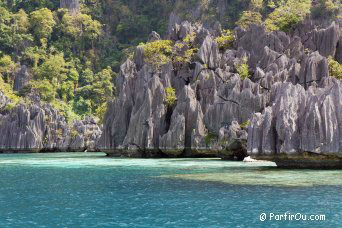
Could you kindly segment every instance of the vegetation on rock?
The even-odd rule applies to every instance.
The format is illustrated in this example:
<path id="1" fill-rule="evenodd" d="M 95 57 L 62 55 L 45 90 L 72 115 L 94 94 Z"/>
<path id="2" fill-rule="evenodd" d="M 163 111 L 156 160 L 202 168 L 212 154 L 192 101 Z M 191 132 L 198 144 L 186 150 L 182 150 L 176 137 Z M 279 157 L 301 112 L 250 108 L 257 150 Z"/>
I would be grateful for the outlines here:
<path id="1" fill-rule="evenodd" d="M 342 79 L 342 64 L 341 64 L 336 61 L 330 56 L 328 59 L 329 71 L 329 75 L 332 77 L 334 77 L 338 79 Z"/>
<path id="2" fill-rule="evenodd" d="M 277 30 L 288 31 L 295 25 L 301 21 L 305 19 L 306 16 L 310 13 L 311 5 L 311 0 L 288 0 L 287 2 L 282 4 L 273 11 L 267 18 L 265 22 L 266 28 L 269 30 Z"/>
<path id="3" fill-rule="evenodd" d="M 163 65 L 171 61 L 172 49 L 173 42 L 169 40 L 156 40 L 158 41 L 149 42 L 145 44 L 141 43 L 142 44 L 138 45 L 144 49 L 144 53 L 145 61 L 156 68 L 157 69 L 162 65 Z"/>
<path id="4" fill-rule="evenodd" d="M 0 72 L 2 79 L 2 87 L 13 88 L 16 75 L 21 66 L 26 65 L 31 79 L 18 93 L 17 97 L 25 96 L 31 92 L 39 94 L 42 100 L 50 103 L 65 113 L 71 113 L 80 117 L 87 115 L 92 115 L 102 118 L 108 100 L 113 99 L 115 88 L 115 78 L 121 64 L 126 57 L 131 56 L 135 46 L 141 43 L 144 50 L 145 61 L 158 70 L 161 65 L 171 62 L 175 68 L 192 62 L 199 48 L 192 44 L 196 38 L 193 33 L 188 34 L 182 41 L 159 40 L 145 43 L 147 35 L 152 31 L 156 31 L 163 36 L 167 33 L 168 17 L 172 11 L 183 19 L 202 22 L 209 27 L 219 20 L 224 29 L 221 36 L 215 39 L 222 51 L 232 48 L 235 38 L 231 29 L 238 25 L 247 30 L 251 24 L 265 24 L 268 30 L 280 30 L 287 31 L 310 15 L 319 18 L 333 18 L 338 16 L 341 9 L 341 0 L 320 0 L 316 1 L 304 0 L 244 0 L 222 1 L 192 0 L 182 1 L 152 0 L 148 1 L 136 0 L 106 0 L 80 1 L 82 7 L 71 13 L 66 9 L 60 9 L 60 0 L 9 0 L 0 2 Z M 243 63 L 237 66 L 237 72 L 244 78 L 248 77 L 248 65 Z"/>
<path id="5" fill-rule="evenodd" d="M 237 25 L 244 29 L 248 29 L 250 25 L 255 24 L 259 25 L 262 24 L 262 15 L 258 12 L 248 11 L 244 11 L 241 16 L 238 22 L 237 21 Z"/>
<path id="6" fill-rule="evenodd" d="M 5 83 L 0 74 L 0 91 L 7 97 L 11 100 L 12 105 L 14 105 L 20 102 L 21 99 L 20 98 L 12 89 L 10 85 L 7 83 Z"/>
<path id="7" fill-rule="evenodd" d="M 242 80 L 243 80 L 249 77 L 249 72 L 248 59 L 247 57 L 243 57 L 240 62 L 236 63 L 235 65 L 237 73 L 239 74 Z"/>
<path id="8" fill-rule="evenodd" d="M 165 88 L 166 97 L 165 101 L 166 103 L 169 107 L 173 106 L 176 102 L 177 100 L 176 93 L 175 89 L 171 87 L 166 87 L 168 88 Z"/>
<path id="9" fill-rule="evenodd" d="M 222 33 L 222 35 L 216 38 L 215 41 L 216 41 L 218 45 L 221 50 L 225 50 L 231 48 L 232 48 L 233 44 L 235 40 L 235 37 L 232 31 L 228 30 L 224 30 Z"/>

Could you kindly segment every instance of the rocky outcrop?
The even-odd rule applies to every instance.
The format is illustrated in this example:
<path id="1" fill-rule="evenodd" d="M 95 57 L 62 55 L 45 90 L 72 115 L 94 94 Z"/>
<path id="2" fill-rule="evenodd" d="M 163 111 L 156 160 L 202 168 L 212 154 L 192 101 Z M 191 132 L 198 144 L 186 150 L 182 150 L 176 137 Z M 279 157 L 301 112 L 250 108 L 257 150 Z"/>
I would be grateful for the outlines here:
<path id="1" fill-rule="evenodd" d="M 102 132 L 94 119 L 90 118 L 86 118 L 81 121 L 74 121 L 70 126 L 67 122 L 63 116 L 62 116 L 54 109 L 50 105 L 37 103 L 28 105 L 20 104 L 10 109 L 6 108 L 12 101 L 9 99 L 0 92 L 0 123 L 0 152 L 52 152 L 61 151 L 65 152 L 72 151 L 95 151 L 95 146 Z"/>
<path id="2" fill-rule="evenodd" d="M 16 73 L 15 76 L 14 84 L 13 88 L 15 91 L 19 91 L 28 84 L 28 83 L 30 79 L 30 75 L 26 66 L 24 65 L 22 65 Z"/>
<path id="3" fill-rule="evenodd" d="M 275 86 L 275 96 L 272 107 L 268 107 L 263 113 L 257 113 L 253 116 L 249 130 L 248 141 L 248 151 L 252 157 L 277 161 L 280 166 L 303 167 L 317 166 L 317 160 L 323 159 L 324 163 L 319 167 L 336 167 L 335 161 L 339 160 L 342 156 L 340 152 L 342 150 L 341 145 L 342 134 L 341 129 L 342 120 L 341 111 L 342 106 L 341 99 L 341 82 L 335 79 L 325 78 L 323 87 L 312 86 L 306 91 L 302 86 L 289 83 L 280 84 Z M 291 166 L 291 160 L 296 162 Z M 331 159 L 331 164 L 327 163 Z M 297 161 L 303 161 L 302 164 Z"/>
<path id="4" fill-rule="evenodd" d="M 248 153 L 254 158 L 275 161 L 280 167 L 301 168 L 341 168 L 341 133 L 340 129 L 341 121 L 340 110 L 342 106 L 340 98 L 341 94 L 341 82 L 334 78 L 329 77 L 329 71 L 327 57 L 331 56 L 340 61 L 339 56 L 340 50 L 339 41 L 342 37 L 341 30 L 338 24 L 332 23 L 329 27 L 318 29 L 312 24 L 302 27 L 310 32 L 304 34 L 298 32 L 294 38 L 297 47 L 302 47 L 302 41 L 307 50 L 300 52 L 291 50 L 290 53 L 296 53 L 291 61 L 293 68 L 286 73 L 282 78 L 268 87 L 270 92 L 270 98 L 269 105 L 261 112 L 253 114 L 248 132 Z M 265 78 L 267 74 L 258 70 L 258 74 Z M 305 41 L 299 37 L 305 37 Z M 311 25 L 312 31 L 308 30 Z"/>
<path id="5" fill-rule="evenodd" d="M 110 104 L 105 119 L 104 132 L 98 145 L 100 149 L 113 156 L 150 157 L 159 157 L 163 156 L 176 157 L 189 157 L 216 156 L 223 147 L 219 142 L 219 131 L 226 123 L 235 120 L 239 122 L 246 121 L 254 112 L 259 111 L 265 106 L 268 95 L 260 90 L 258 84 L 248 79 L 241 81 L 240 76 L 233 72 L 235 62 L 244 55 L 245 51 L 227 50 L 226 54 L 219 51 L 214 34 L 220 34 L 218 25 L 213 33 L 201 26 L 185 22 L 180 23 L 174 15 L 170 20 L 173 26 L 170 30 L 170 38 L 179 43 L 190 34 L 194 37 L 194 45 L 200 46 L 194 62 L 176 67 L 170 63 L 166 64 L 156 71 L 144 61 L 144 50 L 139 46 L 134 56 L 134 61 L 128 60 L 122 65 L 117 82 L 118 88 L 117 99 Z M 165 89 L 170 87 L 176 90 L 177 102 L 172 106 L 167 105 Z M 160 37 L 154 33 L 149 37 Z"/>
<path id="6" fill-rule="evenodd" d="M 336 57 L 335 57 L 337 61 L 341 64 L 342 64 L 342 36 L 341 34 L 339 40 L 337 44 Z"/>
<path id="7" fill-rule="evenodd" d="M 80 1 L 78 0 L 60 0 L 60 8 L 64 8 L 69 10 L 70 12 L 75 13 L 80 11 Z"/>
<path id="8" fill-rule="evenodd" d="M 324 78 L 328 77 L 329 74 L 328 63 L 327 59 L 319 54 L 317 51 L 303 57 L 299 77 L 299 83 L 305 87 L 306 88 L 312 84 L 314 82 L 319 82 Z"/>
<path id="9" fill-rule="evenodd" d="M 241 123 L 248 120 L 253 113 L 263 109 L 269 96 L 265 91 L 260 91 L 259 84 L 247 79 L 242 81 L 239 75 L 234 72 L 235 63 L 247 54 L 245 50 L 228 50 L 224 53 L 220 52 L 214 36 L 220 34 L 220 25 L 216 26 L 215 30 L 211 31 L 199 25 L 194 25 L 188 22 L 178 22 L 177 17 L 173 16 L 170 20 L 174 27 L 170 28 L 169 37 L 180 45 L 189 34 L 193 37 L 193 46 L 200 46 L 193 62 L 175 66 L 171 62 L 156 70 L 144 62 L 144 50 L 139 46 L 134 56 L 134 61 L 128 60 L 122 65 L 117 82 L 118 88 L 117 99 L 110 104 L 105 118 L 104 131 L 98 145 L 99 149 L 113 156 L 148 157 L 160 157 L 164 156 L 175 157 L 198 157 L 217 156 L 219 152 L 225 148 L 220 142 L 218 135 L 221 128 L 234 121 Z M 166 102 L 166 88 L 175 88 L 177 99 L 176 104 L 169 106 Z M 150 37 L 160 37 L 156 34 L 152 33 Z M 156 39 L 151 38 L 150 42 Z"/>
<path id="10" fill-rule="evenodd" d="M 329 27 L 317 30 L 316 28 L 313 32 L 313 42 L 315 47 L 314 51 L 315 50 L 319 51 L 320 54 L 326 57 L 333 56 L 335 56 L 337 47 L 337 43 L 338 43 L 341 31 L 340 30 L 339 25 L 334 22 L 329 26 Z"/>
<path id="11" fill-rule="evenodd" d="M 133 61 L 128 60 L 123 64 L 117 81 L 118 89 L 117 99 L 110 104 L 105 120 L 104 131 L 98 145 L 100 149 L 113 156 L 158 157 L 166 156 L 173 157 L 219 156 L 225 159 L 233 159 L 242 160 L 249 153 L 253 158 L 273 160 L 279 163 L 279 158 L 284 155 L 283 164 L 288 164 L 287 158 L 311 155 L 328 156 L 333 160 L 340 155 L 341 148 L 340 115 L 340 81 L 329 77 L 327 56 L 333 56 L 340 62 L 341 46 L 341 29 L 336 22 L 327 27 L 318 27 L 313 23 L 306 23 L 302 30 L 298 29 L 291 34 L 276 32 L 269 33 L 261 26 L 252 26 L 248 32 L 239 28 L 235 29 L 236 40 L 232 48 L 225 50 L 220 50 L 215 40 L 221 33 L 221 27 L 218 23 L 211 29 L 207 29 L 202 26 L 180 21 L 176 15 L 171 15 L 168 38 L 179 44 L 184 43 L 184 38 L 191 36 L 193 40 L 192 46 L 198 47 L 198 52 L 190 63 L 175 65 L 170 62 L 164 65 L 157 71 L 144 61 L 144 51 L 142 47 L 137 48 Z M 244 79 L 239 75 L 236 67 L 246 56 L 248 60 L 250 77 Z M 172 106 L 167 105 L 165 88 L 174 87 L 178 101 Z M 150 42 L 159 38 L 159 34 L 151 33 Z"/>
<path id="12" fill-rule="evenodd" d="M 233 121 L 231 125 L 229 127 L 225 126 L 220 129 L 219 138 L 223 147 L 221 151 L 220 149 L 219 155 L 222 159 L 229 160 L 234 160 L 243 161 L 245 157 L 247 157 L 248 156 L 247 151 L 247 141 L 248 135 L 246 130 L 241 128 L 237 121 Z"/>

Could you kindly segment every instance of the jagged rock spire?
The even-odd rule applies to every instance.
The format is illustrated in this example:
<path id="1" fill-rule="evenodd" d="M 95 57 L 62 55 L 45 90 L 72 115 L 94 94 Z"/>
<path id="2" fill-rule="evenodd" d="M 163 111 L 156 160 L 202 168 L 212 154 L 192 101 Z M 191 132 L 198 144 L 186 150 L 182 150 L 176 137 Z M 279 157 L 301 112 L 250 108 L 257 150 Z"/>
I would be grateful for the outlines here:
<path id="1" fill-rule="evenodd" d="M 60 2 L 60 6 L 61 8 L 65 8 L 69 10 L 71 12 L 78 12 L 80 9 L 80 4 L 79 0 L 61 0 Z"/>

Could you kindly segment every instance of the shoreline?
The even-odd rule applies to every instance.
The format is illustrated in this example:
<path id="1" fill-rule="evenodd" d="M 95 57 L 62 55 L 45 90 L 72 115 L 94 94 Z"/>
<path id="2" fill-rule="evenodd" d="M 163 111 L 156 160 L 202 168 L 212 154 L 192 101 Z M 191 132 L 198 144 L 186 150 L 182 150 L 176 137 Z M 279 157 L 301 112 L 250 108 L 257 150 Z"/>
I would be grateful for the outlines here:
<path id="1" fill-rule="evenodd" d="M 329 155 L 320 155 L 309 153 L 307 153 L 289 156 L 284 155 L 272 156 L 249 156 L 242 160 L 235 160 L 233 159 L 229 160 L 222 158 L 217 155 L 198 154 L 197 156 L 186 156 L 186 154 L 182 154 L 177 156 L 169 156 L 160 152 L 154 151 L 154 154 L 144 153 L 134 150 L 110 150 L 106 149 L 100 150 L 101 149 L 87 151 L 86 149 L 72 150 L 68 149 L 34 150 L 14 149 L 5 150 L 1 149 L 0 154 L 8 155 L 12 154 L 58 154 L 65 153 L 63 154 L 73 153 L 102 153 L 104 157 L 113 158 L 143 159 L 183 159 L 213 159 L 215 158 L 222 161 L 234 161 L 238 162 L 251 163 L 274 162 L 279 170 L 285 169 L 294 170 L 302 169 L 313 170 L 342 170 L 342 158 L 337 156 Z"/>

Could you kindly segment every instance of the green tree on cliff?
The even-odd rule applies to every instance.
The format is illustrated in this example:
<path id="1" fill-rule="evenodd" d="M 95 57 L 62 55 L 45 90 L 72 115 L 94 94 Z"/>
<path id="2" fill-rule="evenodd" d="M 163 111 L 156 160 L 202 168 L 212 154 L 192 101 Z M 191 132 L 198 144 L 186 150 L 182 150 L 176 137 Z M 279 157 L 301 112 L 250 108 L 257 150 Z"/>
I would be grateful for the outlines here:
<path id="1" fill-rule="evenodd" d="M 30 14 L 30 19 L 31 29 L 36 38 L 37 38 L 43 46 L 47 45 L 47 40 L 50 36 L 56 23 L 54 19 L 52 11 L 46 8 L 43 8 L 38 10 L 34 11 Z"/>

